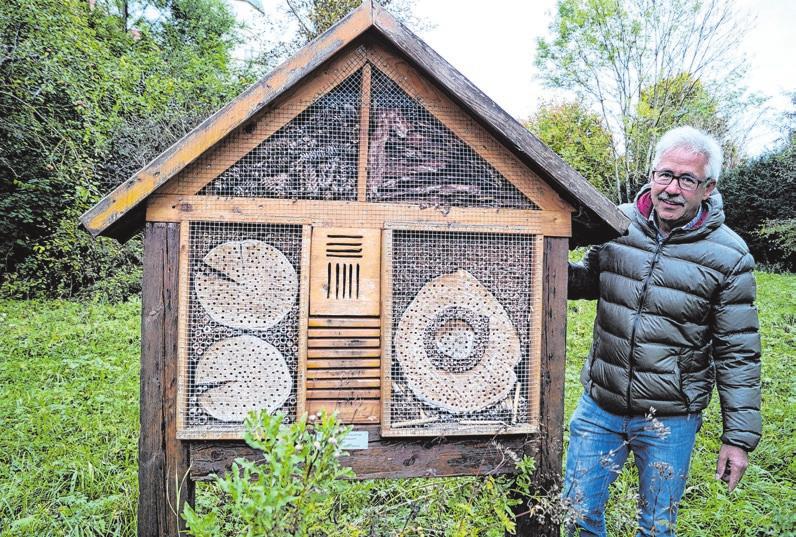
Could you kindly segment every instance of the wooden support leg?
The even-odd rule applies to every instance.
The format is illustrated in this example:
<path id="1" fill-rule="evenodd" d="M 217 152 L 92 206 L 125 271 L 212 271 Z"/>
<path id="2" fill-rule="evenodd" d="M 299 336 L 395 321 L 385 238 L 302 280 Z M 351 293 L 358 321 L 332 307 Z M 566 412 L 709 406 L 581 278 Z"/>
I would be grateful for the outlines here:
<path id="1" fill-rule="evenodd" d="M 560 495 L 563 439 L 565 365 L 566 346 L 567 276 L 568 238 L 545 238 L 543 280 L 544 284 L 541 368 L 541 393 L 546 395 L 542 397 L 540 409 L 540 427 L 541 437 L 537 453 L 534 486 L 539 493 L 554 496 Z M 517 536 L 556 537 L 560 535 L 559 525 L 548 519 L 541 520 L 537 517 L 528 517 L 528 498 L 520 498 L 524 501 L 514 509 L 517 520 Z"/>
<path id="2" fill-rule="evenodd" d="M 194 484 L 187 476 L 189 465 L 188 445 L 177 440 L 175 408 L 177 388 L 177 350 L 179 223 L 146 223 L 144 235 L 144 261 L 142 305 L 142 340 L 140 401 L 139 478 L 138 532 L 139 537 L 176 537 L 183 526 L 178 514 L 185 502 L 194 503 Z M 176 495 L 178 483 L 180 487 L 179 502 Z"/>

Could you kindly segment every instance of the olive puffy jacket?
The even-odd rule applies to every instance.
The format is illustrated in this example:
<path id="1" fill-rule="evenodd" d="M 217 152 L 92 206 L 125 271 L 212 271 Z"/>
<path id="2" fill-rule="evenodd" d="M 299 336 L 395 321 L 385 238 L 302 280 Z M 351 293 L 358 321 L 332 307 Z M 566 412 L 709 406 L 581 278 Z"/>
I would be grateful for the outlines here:
<path id="1" fill-rule="evenodd" d="M 722 199 L 716 190 L 706 203 L 707 214 L 699 227 L 689 230 L 676 229 L 659 243 L 656 229 L 648 220 L 651 204 L 648 185 L 639 194 L 634 203 L 619 206 L 632 222 L 627 235 L 590 249 L 581 263 L 571 264 L 569 272 L 569 298 L 599 299 L 591 349 L 580 378 L 590 396 L 605 410 L 624 415 L 646 414 L 653 408 L 657 416 L 678 415 L 700 411 L 708 405 L 715 380 L 719 394 L 723 417 L 723 442 L 750 451 L 756 447 L 761 435 L 760 398 L 760 344 L 753 272 L 754 262 L 744 241 L 725 225 Z"/>

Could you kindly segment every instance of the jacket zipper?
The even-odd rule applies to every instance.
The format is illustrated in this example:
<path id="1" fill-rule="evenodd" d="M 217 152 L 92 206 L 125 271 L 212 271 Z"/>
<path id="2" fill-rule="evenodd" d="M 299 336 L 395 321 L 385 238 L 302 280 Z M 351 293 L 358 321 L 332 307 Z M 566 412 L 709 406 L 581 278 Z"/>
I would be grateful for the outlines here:
<path id="1" fill-rule="evenodd" d="M 631 400 L 631 388 L 634 371 L 634 354 L 636 333 L 640 315 L 646 300 L 646 295 L 649 283 L 661 251 L 663 245 L 666 239 L 661 241 L 657 241 L 657 245 L 648 273 L 644 279 L 638 306 L 636 310 L 636 315 L 633 322 L 631 333 L 630 350 L 628 358 L 629 362 L 629 371 L 627 391 L 626 395 L 627 403 L 627 411 L 629 415 L 632 413 Z"/>

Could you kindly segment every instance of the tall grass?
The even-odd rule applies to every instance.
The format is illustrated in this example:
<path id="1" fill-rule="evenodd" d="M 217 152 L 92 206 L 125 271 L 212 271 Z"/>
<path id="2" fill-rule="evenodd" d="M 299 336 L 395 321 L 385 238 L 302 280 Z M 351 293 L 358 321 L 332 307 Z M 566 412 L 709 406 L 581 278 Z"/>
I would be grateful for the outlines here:
<path id="1" fill-rule="evenodd" d="M 0 536 L 135 536 L 138 412 L 139 301 L 118 305 L 101 305 L 54 301 L 0 301 Z M 731 494 L 714 478 L 721 423 L 716 397 L 707 411 L 705 422 L 697 440 L 691 473 L 679 518 L 678 535 L 750 537 L 796 534 L 796 384 L 793 380 L 796 370 L 796 276 L 758 273 L 759 305 L 763 337 L 764 437 L 739 488 Z M 352 482 L 343 496 L 328 499 L 342 535 L 502 535 L 505 482 L 473 478 L 452 479 Z M 568 319 L 567 416 L 571 415 L 581 390 L 577 374 L 591 342 L 594 302 L 570 302 Z M 607 514 L 611 536 L 629 536 L 634 534 L 636 478 L 634 466 L 630 464 L 615 483 Z M 216 500 L 204 486 L 199 488 L 199 505 L 210 506 Z"/>
<path id="2" fill-rule="evenodd" d="M 114 306 L 84 304 L 60 301 L 0 301 L 0 412 L 0 533 L 4 536 L 129 536 L 135 533 L 135 503 L 137 499 L 138 375 L 139 323 L 140 304 L 135 302 Z"/>

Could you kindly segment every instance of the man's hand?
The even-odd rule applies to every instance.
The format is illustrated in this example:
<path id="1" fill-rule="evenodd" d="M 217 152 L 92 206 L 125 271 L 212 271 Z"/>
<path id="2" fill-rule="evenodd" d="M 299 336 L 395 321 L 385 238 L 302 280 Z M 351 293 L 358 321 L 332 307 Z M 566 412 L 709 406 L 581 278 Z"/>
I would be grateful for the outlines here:
<path id="1" fill-rule="evenodd" d="M 748 456 L 746 451 L 741 448 L 725 444 L 723 444 L 719 452 L 716 475 L 716 479 L 720 479 L 728 484 L 728 491 L 732 491 L 740 481 L 748 465 Z"/>

